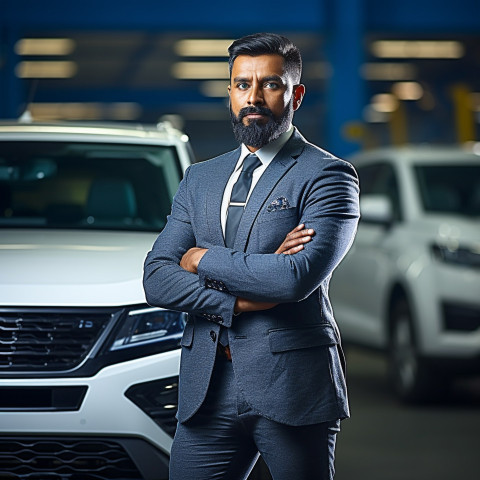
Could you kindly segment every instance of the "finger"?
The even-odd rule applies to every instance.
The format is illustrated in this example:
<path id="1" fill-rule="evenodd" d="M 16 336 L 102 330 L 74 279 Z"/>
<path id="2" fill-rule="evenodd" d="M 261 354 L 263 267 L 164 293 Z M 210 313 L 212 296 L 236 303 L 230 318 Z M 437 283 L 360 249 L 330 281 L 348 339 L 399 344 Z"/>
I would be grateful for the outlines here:
<path id="1" fill-rule="evenodd" d="M 299 244 L 308 243 L 313 238 L 309 235 L 305 235 L 307 236 L 299 236 L 288 240 L 284 242 L 283 247 L 285 249 L 291 248 L 291 247 L 299 245 Z"/>
<path id="2" fill-rule="evenodd" d="M 282 253 L 286 255 L 291 255 L 296 253 L 300 251 L 304 248 L 303 244 L 292 247 Z"/>
<path id="3" fill-rule="evenodd" d="M 299 238 L 307 236 L 313 236 L 314 232 L 314 230 L 312 229 L 305 229 L 295 232 L 292 231 L 291 233 L 287 235 L 286 239 L 289 239 L 286 241 L 290 241 L 290 240 Z"/>
<path id="4" fill-rule="evenodd" d="M 293 229 L 287 234 L 287 237 L 303 229 L 304 228 L 304 224 L 300 224 Z"/>

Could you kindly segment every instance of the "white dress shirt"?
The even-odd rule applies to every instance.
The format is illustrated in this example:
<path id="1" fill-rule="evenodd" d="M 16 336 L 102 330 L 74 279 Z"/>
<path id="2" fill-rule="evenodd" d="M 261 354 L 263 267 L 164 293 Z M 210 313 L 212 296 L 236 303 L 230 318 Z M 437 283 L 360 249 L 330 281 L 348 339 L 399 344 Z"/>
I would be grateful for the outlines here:
<path id="1" fill-rule="evenodd" d="M 261 162 L 263 164 L 256 169 L 255 169 L 252 176 L 252 183 L 247 197 L 246 204 L 248 200 L 256 184 L 271 162 L 277 154 L 290 138 L 294 130 L 292 124 L 289 129 L 278 137 L 277 139 L 259 149 L 255 153 Z M 238 179 L 241 171 L 241 167 L 246 156 L 252 153 L 244 144 L 242 144 L 240 156 L 238 160 L 235 168 L 227 183 L 224 191 L 221 209 L 221 225 L 224 236 L 225 234 L 225 227 L 232 190 L 234 185 Z"/>

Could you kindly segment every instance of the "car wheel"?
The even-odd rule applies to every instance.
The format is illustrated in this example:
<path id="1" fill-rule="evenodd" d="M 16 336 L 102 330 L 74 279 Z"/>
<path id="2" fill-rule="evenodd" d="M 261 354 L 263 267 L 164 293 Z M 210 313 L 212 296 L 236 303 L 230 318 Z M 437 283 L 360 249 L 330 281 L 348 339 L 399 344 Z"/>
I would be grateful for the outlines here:
<path id="1" fill-rule="evenodd" d="M 413 326 L 411 311 L 405 299 L 400 299 L 394 305 L 391 312 L 391 321 L 389 359 L 389 376 L 395 394 L 403 401 L 411 403 L 418 403 L 442 398 L 448 387 L 448 382 L 440 379 L 439 375 L 431 368 L 419 354 Z"/>

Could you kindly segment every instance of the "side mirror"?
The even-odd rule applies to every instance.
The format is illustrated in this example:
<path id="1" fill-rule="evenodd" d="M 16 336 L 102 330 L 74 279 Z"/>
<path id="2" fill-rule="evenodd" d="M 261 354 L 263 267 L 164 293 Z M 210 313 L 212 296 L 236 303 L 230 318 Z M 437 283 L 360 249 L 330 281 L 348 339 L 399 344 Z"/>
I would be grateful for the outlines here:
<path id="1" fill-rule="evenodd" d="M 360 197 L 360 206 L 361 218 L 363 222 L 378 224 L 386 226 L 390 226 L 393 222 L 394 218 L 393 210 L 391 201 L 387 196 L 378 194 L 367 194 Z"/>

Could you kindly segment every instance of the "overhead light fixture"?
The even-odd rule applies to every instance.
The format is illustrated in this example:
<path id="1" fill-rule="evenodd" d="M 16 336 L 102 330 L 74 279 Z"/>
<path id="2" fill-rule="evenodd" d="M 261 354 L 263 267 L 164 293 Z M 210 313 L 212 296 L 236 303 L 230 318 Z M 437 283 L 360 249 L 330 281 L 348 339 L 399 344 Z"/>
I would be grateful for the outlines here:
<path id="1" fill-rule="evenodd" d="M 40 121 L 44 121 L 65 119 L 72 120 L 99 120 L 101 117 L 101 109 L 99 103 L 80 103 L 76 102 L 56 103 L 48 103 L 33 103 L 29 105 L 29 109 L 31 112 L 33 118 Z"/>
<path id="2" fill-rule="evenodd" d="M 180 40 L 175 43 L 174 49 L 177 54 L 181 56 L 200 57 L 228 57 L 228 48 L 234 40 L 232 39 L 183 39 L 185 40 Z"/>
<path id="3" fill-rule="evenodd" d="M 141 108 L 139 104 L 132 102 L 122 102 L 105 104 L 93 102 L 78 103 L 80 102 L 46 103 L 33 103 L 29 105 L 29 109 L 34 119 L 39 121 L 62 120 L 136 120 L 141 114 Z"/>
<path id="4" fill-rule="evenodd" d="M 200 90 L 203 95 L 207 97 L 218 97 L 222 98 L 228 96 L 228 89 L 227 91 L 228 81 L 218 81 L 212 80 L 214 81 L 207 81 L 203 82 L 200 86 Z"/>
<path id="5" fill-rule="evenodd" d="M 74 50 L 76 46 L 74 40 L 67 38 L 24 38 L 17 41 L 14 47 L 15 53 L 22 56 L 35 56 L 39 55 L 50 56 L 63 56 L 71 54 Z"/>
<path id="6" fill-rule="evenodd" d="M 361 75 L 365 80 L 376 81 L 388 81 L 411 80 L 417 77 L 417 70 L 414 65 L 407 63 L 395 63 L 391 62 L 389 63 L 366 63 L 361 66 Z"/>
<path id="7" fill-rule="evenodd" d="M 392 87 L 392 92 L 401 100 L 413 101 L 418 100 L 422 98 L 424 93 L 423 88 L 418 82 L 396 82 Z"/>
<path id="8" fill-rule="evenodd" d="M 380 112 L 374 109 L 371 104 L 365 106 L 362 113 L 363 117 L 364 120 L 369 123 L 384 123 L 388 122 L 389 118 L 389 117 L 388 113 Z"/>
<path id="9" fill-rule="evenodd" d="M 172 74 L 175 78 L 182 79 L 229 79 L 228 66 L 223 62 L 176 62 L 172 68 Z"/>
<path id="10" fill-rule="evenodd" d="M 16 76 L 20 78 L 71 78 L 77 73 L 77 63 L 70 61 L 23 61 L 18 64 L 15 69 Z"/>
<path id="11" fill-rule="evenodd" d="M 382 94 L 378 94 L 373 96 L 371 100 L 371 108 L 377 112 L 384 113 L 391 113 L 398 109 L 398 100 L 396 96 L 392 94 L 388 93 L 384 93 Z"/>
<path id="12" fill-rule="evenodd" d="M 430 58 L 457 59 L 464 56 L 465 50 L 464 45 L 458 41 L 436 40 L 432 41 L 416 40 L 380 40 L 371 43 L 371 51 L 374 56 L 381 58 Z"/>

